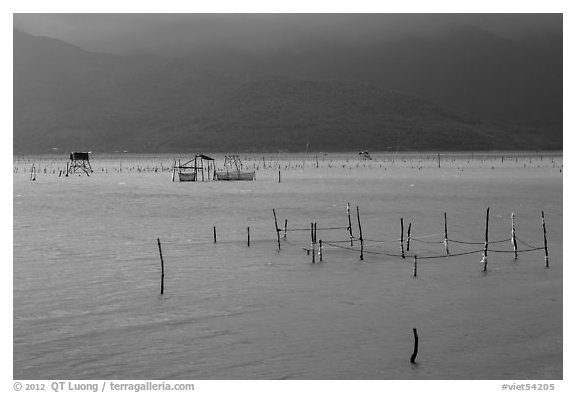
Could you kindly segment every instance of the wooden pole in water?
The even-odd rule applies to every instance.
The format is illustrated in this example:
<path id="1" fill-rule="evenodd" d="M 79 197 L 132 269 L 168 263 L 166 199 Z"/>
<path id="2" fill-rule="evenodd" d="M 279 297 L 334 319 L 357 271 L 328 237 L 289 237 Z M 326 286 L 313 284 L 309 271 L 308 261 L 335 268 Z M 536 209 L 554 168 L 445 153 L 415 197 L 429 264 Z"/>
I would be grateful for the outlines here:
<path id="1" fill-rule="evenodd" d="M 483 264 L 483 271 L 486 273 L 487 269 L 488 259 L 487 261 L 488 248 L 489 222 L 489 212 L 490 208 L 487 208 L 486 215 L 485 236 L 485 240 L 484 251 L 482 260 Z"/>
<path id="2" fill-rule="evenodd" d="M 280 242 L 280 237 L 278 225 L 277 221 L 277 217 L 275 211 L 275 209 L 273 209 L 274 218 L 276 234 L 277 236 L 278 249 L 280 252 L 281 247 Z"/>
<path id="3" fill-rule="evenodd" d="M 159 252 L 161 263 L 161 294 L 165 293 L 164 292 L 164 275 L 165 277 L 164 270 L 164 264 L 161 246 L 160 240 L 161 239 L 157 238 L 157 241 Z"/>
<path id="4" fill-rule="evenodd" d="M 351 221 L 350 210 L 350 205 L 351 204 L 347 203 L 347 207 L 348 223 L 348 229 L 350 237 L 350 245 L 352 248 L 353 244 L 353 237 Z"/>
<path id="5" fill-rule="evenodd" d="M 449 250 L 448 242 L 447 223 L 447 215 L 445 211 L 444 213 L 444 235 L 445 233 L 444 243 L 445 247 L 446 255 L 450 255 Z"/>
<path id="6" fill-rule="evenodd" d="M 414 255 L 414 264 L 413 277 L 417 277 L 417 255 Z"/>
<path id="7" fill-rule="evenodd" d="M 512 232 L 511 230 L 512 238 L 512 243 L 514 250 L 514 260 L 517 260 L 518 258 L 517 247 L 517 242 L 515 230 L 515 214 L 513 213 L 511 214 L 511 218 Z"/>
<path id="8" fill-rule="evenodd" d="M 418 338 L 417 329 L 415 328 L 413 328 L 414 342 L 414 348 L 413 353 L 410 359 L 410 361 L 413 365 L 415 363 L 416 357 L 418 353 L 418 344 L 419 340 Z"/>
<path id="9" fill-rule="evenodd" d="M 282 171 L 278 170 L 278 182 L 281 183 L 281 172 Z"/>
<path id="10" fill-rule="evenodd" d="M 545 222 L 544 216 L 544 212 L 542 210 L 542 222 L 543 230 L 544 242 L 545 258 L 546 268 L 549 268 L 549 260 L 547 242 L 547 238 Z"/>
<path id="11" fill-rule="evenodd" d="M 250 228 L 248 225 L 247 230 L 247 246 L 250 247 Z"/>
<path id="12" fill-rule="evenodd" d="M 323 248 L 322 241 L 320 238 L 319 243 L 319 261 L 322 262 L 323 260 Z"/>
<path id="13" fill-rule="evenodd" d="M 314 233 L 314 224 L 315 223 L 311 222 L 311 228 L 310 232 L 311 236 L 311 245 L 312 263 L 315 263 L 315 252 Z"/>
<path id="14" fill-rule="evenodd" d="M 314 243 L 316 244 L 318 240 L 317 239 L 317 222 L 314 222 Z"/>
<path id="15" fill-rule="evenodd" d="M 361 224 L 359 211 L 359 207 L 357 205 L 357 218 L 359 229 L 360 248 L 361 251 L 360 256 L 360 260 L 363 260 L 364 255 L 363 252 L 363 238 Z"/>
<path id="16" fill-rule="evenodd" d="M 407 243 L 406 251 L 408 251 L 410 250 L 411 232 L 411 222 L 410 222 L 408 227 L 407 236 L 407 240 L 406 245 Z"/>
<path id="17" fill-rule="evenodd" d="M 288 237 L 287 236 L 287 224 L 288 220 L 286 219 L 285 218 L 284 229 L 284 238 Z"/>
<path id="18" fill-rule="evenodd" d="M 404 229 L 403 219 L 402 216 L 400 220 L 401 226 L 401 235 L 400 240 L 401 252 L 401 256 L 404 260 L 405 257 L 404 246 L 403 229 Z"/>
<path id="19" fill-rule="evenodd" d="M 216 226 L 214 226 L 213 229 L 213 238 L 215 244 L 217 241 Z"/>

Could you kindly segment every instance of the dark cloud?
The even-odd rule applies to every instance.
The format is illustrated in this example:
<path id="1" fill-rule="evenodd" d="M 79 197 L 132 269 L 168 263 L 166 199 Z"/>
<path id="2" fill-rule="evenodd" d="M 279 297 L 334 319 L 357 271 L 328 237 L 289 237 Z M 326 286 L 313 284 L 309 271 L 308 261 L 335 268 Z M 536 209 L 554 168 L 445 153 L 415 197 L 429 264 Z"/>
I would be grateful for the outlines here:
<path id="1" fill-rule="evenodd" d="M 242 49 L 260 50 L 293 45 L 312 40 L 321 40 L 331 42 L 343 42 L 350 44 L 392 39 L 399 36 L 440 34 L 451 28 L 462 26 L 472 26 L 509 38 L 515 38 L 543 33 L 562 33 L 562 14 L 14 14 L 14 27 L 32 34 L 58 38 L 94 51 L 121 53 L 159 52 L 174 53 L 195 45 L 219 45 L 236 47 Z"/>

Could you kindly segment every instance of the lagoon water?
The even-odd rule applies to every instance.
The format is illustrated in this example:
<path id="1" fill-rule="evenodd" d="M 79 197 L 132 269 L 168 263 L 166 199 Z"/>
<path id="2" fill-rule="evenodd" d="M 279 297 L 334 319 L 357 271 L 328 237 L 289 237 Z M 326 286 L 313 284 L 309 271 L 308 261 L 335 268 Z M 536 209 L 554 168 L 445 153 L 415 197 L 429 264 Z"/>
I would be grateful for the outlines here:
<path id="1" fill-rule="evenodd" d="M 92 156 L 93 175 L 57 176 L 66 163 L 62 157 L 14 157 L 13 193 L 14 379 L 562 379 L 562 216 L 562 156 L 482 156 L 454 155 L 437 168 L 436 156 L 375 154 L 373 161 L 361 161 L 353 154 L 306 155 L 252 155 L 242 157 L 246 166 L 257 170 L 256 182 L 171 182 L 172 156 Z M 540 211 L 545 213 L 551 266 L 546 270 L 543 250 L 522 253 L 516 262 L 510 253 L 489 252 L 487 273 L 480 264 L 486 207 L 490 207 L 490 238 L 497 241 L 510 238 L 510 213 L 515 212 L 517 237 L 534 248 L 543 246 Z M 386 255 L 399 254 L 400 218 L 411 225 L 410 255 L 443 256 L 443 212 L 447 212 L 449 238 L 481 244 L 450 243 L 451 254 L 479 250 L 469 255 L 419 260 L 417 277 L 413 277 L 413 259 Z M 334 244 L 324 247 L 323 262 L 311 264 L 309 231 L 290 231 L 278 252 L 272 210 L 276 209 L 281 228 L 288 219 L 288 229 L 306 229 L 316 220 L 319 239 Z M 356 242 L 350 250 L 346 229 L 324 230 L 320 228 L 347 227 L 346 203 L 359 207 L 367 253 L 361 262 Z M 160 295 L 160 263 L 157 238 L 161 241 L 166 270 L 165 295 Z M 418 329 L 420 343 L 417 365 L 410 365 L 414 327 Z M 510 241 L 491 245 L 492 250 L 511 251 Z M 32 162 L 39 169 L 36 182 L 28 179 Z M 251 246 L 246 245 L 246 227 L 250 226 Z M 213 225 L 217 228 L 218 243 L 213 244 Z M 354 235 L 358 234 L 356 216 L 352 216 Z M 278 167 L 282 172 L 282 182 L 278 183 Z M 221 165 L 224 156 L 214 155 Z"/>

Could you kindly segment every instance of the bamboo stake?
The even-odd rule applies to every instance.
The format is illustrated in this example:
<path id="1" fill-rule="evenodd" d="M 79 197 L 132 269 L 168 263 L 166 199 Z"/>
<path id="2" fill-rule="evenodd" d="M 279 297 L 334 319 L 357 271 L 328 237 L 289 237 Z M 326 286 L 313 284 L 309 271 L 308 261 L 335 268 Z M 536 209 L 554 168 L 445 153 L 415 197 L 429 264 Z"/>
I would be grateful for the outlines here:
<path id="1" fill-rule="evenodd" d="M 482 260 L 483 264 L 483 271 L 486 272 L 487 270 L 487 266 L 488 262 L 487 258 L 488 250 L 488 244 L 489 224 L 489 212 L 490 208 L 487 208 L 486 217 L 485 236 L 485 240 L 484 251 Z"/>
<path id="2" fill-rule="evenodd" d="M 322 241 L 320 238 L 319 243 L 319 261 L 322 262 L 323 260 L 323 248 Z"/>
<path id="3" fill-rule="evenodd" d="M 512 237 L 511 239 L 514 250 L 514 260 L 517 260 L 518 258 L 517 246 L 517 242 L 515 230 L 515 215 L 513 212 L 511 215 L 511 220 L 512 230 L 511 235 L 512 233 Z"/>
<path id="4" fill-rule="evenodd" d="M 401 235 L 400 240 L 401 252 L 401 256 L 403 260 L 405 258 L 404 245 L 403 231 L 404 229 L 403 218 L 401 217 L 400 221 L 401 225 Z"/>
<path id="5" fill-rule="evenodd" d="M 547 238 L 545 221 L 544 217 L 544 213 L 542 210 L 542 222 L 543 230 L 544 242 L 545 258 L 546 268 L 549 268 L 549 258 L 548 253 Z"/>
<path id="6" fill-rule="evenodd" d="M 247 230 L 247 246 L 250 247 L 250 228 L 248 225 Z"/>
<path id="7" fill-rule="evenodd" d="M 363 252 L 363 238 L 361 224 L 360 219 L 359 208 L 357 205 L 357 218 L 359 229 L 360 246 L 361 246 L 360 260 L 363 260 L 364 255 Z"/>
<path id="8" fill-rule="evenodd" d="M 447 215 L 445 211 L 444 213 L 444 235 L 445 233 L 444 243 L 445 247 L 446 255 L 450 255 L 448 243 L 448 239 L 447 224 Z"/>
<path id="9" fill-rule="evenodd" d="M 407 239 L 406 246 L 407 244 L 406 251 L 410 251 L 411 233 L 411 222 L 410 221 L 408 228 L 407 235 Z"/>
<path id="10" fill-rule="evenodd" d="M 351 221 L 350 210 L 350 205 L 351 204 L 347 203 L 347 207 L 348 223 L 348 229 L 350 237 L 350 245 L 352 248 L 353 244 L 353 237 Z"/>
<path id="11" fill-rule="evenodd" d="M 213 229 L 213 238 L 215 244 L 217 241 L 216 226 L 214 226 Z"/>
<path id="12" fill-rule="evenodd" d="M 281 183 L 281 172 L 282 171 L 278 170 L 278 182 Z"/>
<path id="13" fill-rule="evenodd" d="M 165 277 L 164 270 L 164 264 L 161 246 L 160 240 L 161 239 L 157 238 L 157 241 L 159 252 L 161 263 L 161 294 L 165 293 L 164 292 L 164 275 Z"/>
<path id="14" fill-rule="evenodd" d="M 413 277 L 417 277 L 417 255 L 414 255 L 414 264 Z"/>
<path id="15" fill-rule="evenodd" d="M 410 359 L 410 361 L 413 365 L 415 363 L 416 357 L 418 353 L 418 343 L 419 339 L 418 338 L 417 329 L 415 328 L 413 328 L 414 342 L 414 348 L 413 353 Z"/>
<path id="16" fill-rule="evenodd" d="M 284 229 L 284 238 L 288 237 L 287 236 L 287 224 L 288 220 L 286 219 L 285 218 Z"/>
<path id="17" fill-rule="evenodd" d="M 280 252 L 281 247 L 280 242 L 280 237 L 278 225 L 277 221 L 277 217 L 275 211 L 275 209 L 273 209 L 274 218 L 276 234 L 277 236 L 278 249 Z"/>
<path id="18" fill-rule="evenodd" d="M 315 263 L 315 252 L 314 233 L 314 223 L 311 222 L 311 227 L 310 231 L 311 237 L 311 245 L 312 263 Z"/>
<path id="19" fill-rule="evenodd" d="M 317 222 L 314 222 L 314 242 L 316 245 L 317 241 Z"/>

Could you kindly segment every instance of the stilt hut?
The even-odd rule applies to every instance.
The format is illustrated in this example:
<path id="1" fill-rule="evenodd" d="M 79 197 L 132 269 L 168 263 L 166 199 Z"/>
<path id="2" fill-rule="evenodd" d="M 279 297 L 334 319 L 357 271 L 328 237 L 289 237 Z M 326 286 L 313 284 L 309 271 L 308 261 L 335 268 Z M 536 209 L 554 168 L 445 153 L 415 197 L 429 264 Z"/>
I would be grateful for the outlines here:
<path id="1" fill-rule="evenodd" d="M 89 156 L 90 152 L 71 152 L 69 158 L 69 162 L 67 166 L 67 173 L 75 173 L 80 170 L 84 172 L 89 176 L 93 171 L 91 167 L 90 162 Z"/>
<path id="2" fill-rule="evenodd" d="M 372 158 L 367 150 L 365 150 L 360 152 L 359 153 L 359 154 L 362 160 L 372 160 Z"/>

